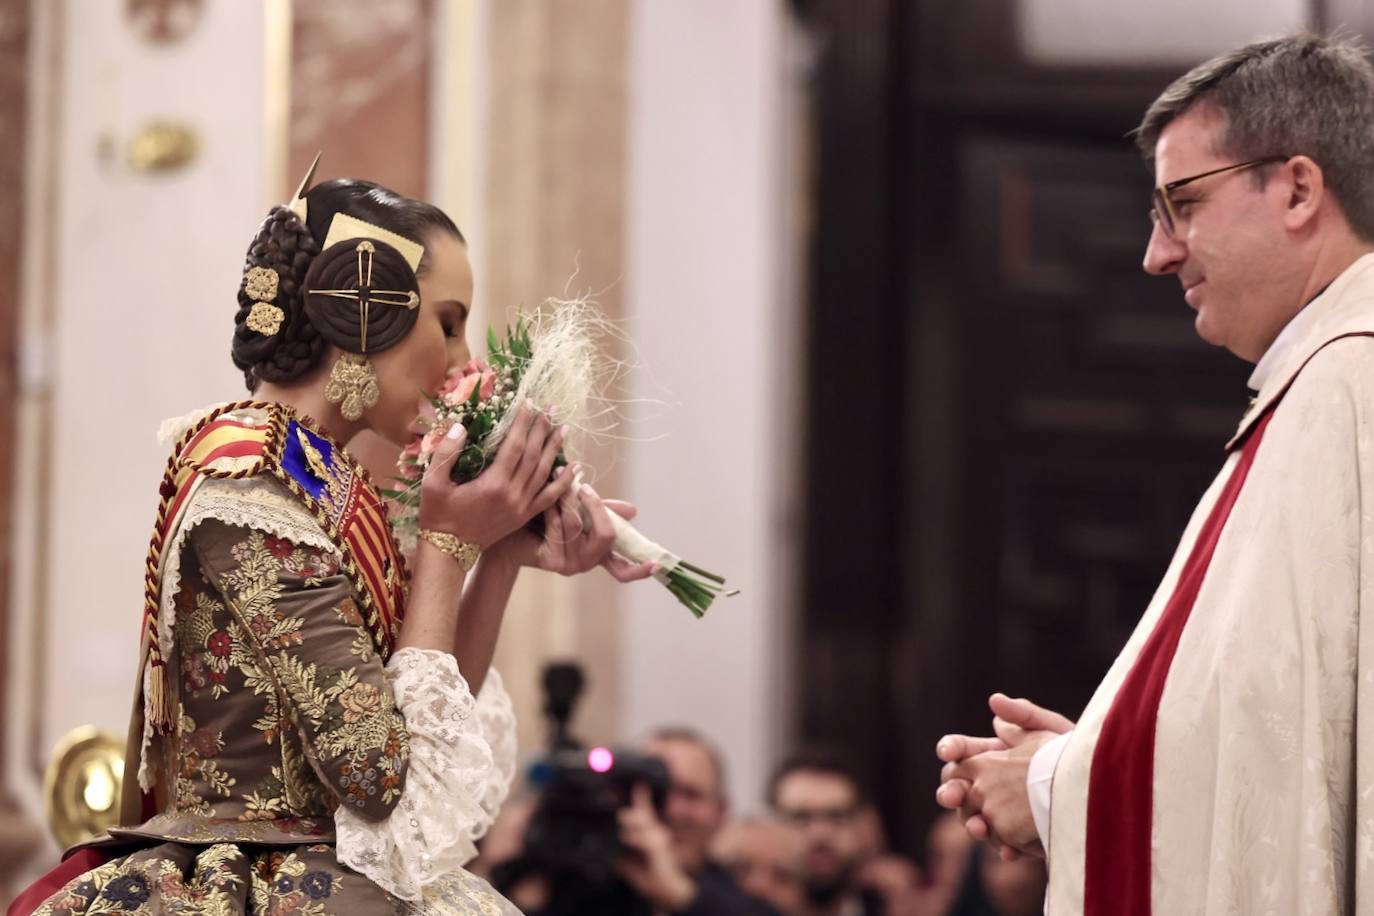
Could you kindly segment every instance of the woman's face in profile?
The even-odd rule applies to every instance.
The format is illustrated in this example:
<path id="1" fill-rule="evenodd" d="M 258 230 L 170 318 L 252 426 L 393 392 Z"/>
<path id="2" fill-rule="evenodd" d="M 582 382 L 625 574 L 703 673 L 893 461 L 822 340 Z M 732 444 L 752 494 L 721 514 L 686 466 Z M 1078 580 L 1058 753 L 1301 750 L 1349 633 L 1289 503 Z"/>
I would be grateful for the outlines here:
<path id="1" fill-rule="evenodd" d="M 370 427 L 381 436 L 397 446 L 403 446 L 412 437 L 411 426 L 425 401 L 425 395 L 437 391 L 451 368 L 464 366 L 472 357 L 466 340 L 466 324 L 472 301 L 474 281 L 466 246 L 457 236 L 442 230 L 434 230 L 425 237 L 426 261 L 424 270 L 418 278 L 420 297 L 419 315 L 415 326 L 400 343 L 374 357 L 381 393 L 379 402 L 367 415 Z"/>

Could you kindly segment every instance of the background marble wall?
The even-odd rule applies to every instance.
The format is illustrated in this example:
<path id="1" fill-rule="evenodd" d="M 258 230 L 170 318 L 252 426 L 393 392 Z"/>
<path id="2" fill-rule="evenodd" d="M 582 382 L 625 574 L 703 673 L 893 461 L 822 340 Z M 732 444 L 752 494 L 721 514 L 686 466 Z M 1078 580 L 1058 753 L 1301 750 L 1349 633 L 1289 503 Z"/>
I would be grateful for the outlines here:
<path id="1" fill-rule="evenodd" d="M 142 572 L 165 454 L 155 435 L 162 419 L 243 393 L 242 378 L 226 357 L 245 244 L 273 199 L 266 152 L 275 142 L 269 135 L 266 48 L 278 3 L 205 2 L 180 41 L 151 41 L 123 3 L 104 0 L 51 0 L 29 5 L 33 15 L 25 187 L 23 286 L 17 315 L 4 326 L 22 341 L 14 443 L 12 570 L 4 725 L 6 783 L 30 820 L 44 824 L 41 775 L 57 740 L 77 725 L 92 724 L 121 737 L 126 731 L 134 683 Z M 143 128 L 155 120 L 175 121 L 199 137 L 199 152 L 185 168 L 164 172 L 139 171 L 130 164 L 130 145 Z M 58 850 L 46 835 L 29 867 L 50 866 Z"/>
<path id="2" fill-rule="evenodd" d="M 20 292 L 21 233 L 24 206 L 23 179 L 25 149 L 30 32 L 30 10 L 27 0 L 0 0 L 0 437 L 7 439 L 13 434 L 16 378 L 15 332 L 16 305 Z M 9 878 L 30 854 L 37 839 L 37 828 L 11 796 L 8 788 L 0 782 L 0 901 L 7 900 Z M 13 469 L 10 449 L 0 449 L 0 596 L 8 587 L 10 576 L 10 518 Z M 7 602 L 0 601 L 0 645 L 9 644 L 11 610 Z M 0 652 L 0 709 L 10 688 L 6 661 Z M 0 775 L 4 774 L 5 735 L 0 734 Z"/>
<path id="3" fill-rule="evenodd" d="M 435 17 L 435 4 L 429 0 L 332 0 L 328 2 L 294 2 L 292 6 L 288 187 L 292 191 L 319 151 L 325 152 L 317 179 L 346 176 L 372 179 L 408 196 L 426 197 L 428 191 L 429 128 Z"/>
<path id="4" fill-rule="evenodd" d="M 638 0 L 632 6 L 630 37 L 625 312 L 645 370 L 634 375 L 634 395 L 661 403 L 621 451 L 628 491 L 646 507 L 645 527 L 681 555 L 731 576 L 743 594 L 715 605 L 704 620 L 695 620 L 659 589 L 627 591 L 622 646 L 622 732 L 633 735 L 663 723 L 680 722 L 697 727 L 720 743 L 728 756 L 731 793 L 741 808 L 757 808 L 765 777 L 791 735 L 792 713 L 787 660 L 792 642 L 794 559 L 801 530 L 795 487 L 800 460 L 796 432 L 803 389 L 796 361 L 805 307 L 796 286 L 801 225 L 796 210 L 799 164 L 786 138 L 798 129 L 791 33 L 784 3 L 718 0 L 678 3 Z"/>
<path id="5" fill-rule="evenodd" d="M 485 221 L 484 254 L 476 268 L 486 317 L 499 327 L 515 309 L 536 308 L 546 297 L 590 294 L 610 319 L 623 319 L 626 200 L 626 94 L 629 3 L 624 0 L 504 0 L 489 7 L 488 117 L 484 129 L 486 180 L 479 189 Z M 510 608 L 497 659 L 517 700 L 523 749 L 537 749 L 545 739 L 538 677 L 550 658 L 576 657 L 587 668 L 588 686 L 577 721 L 577 731 L 589 740 L 609 742 L 619 738 L 622 590 L 601 572 L 571 580 L 525 575 Z M 585 441 L 578 442 L 590 477 L 603 495 L 624 494 L 623 456 L 610 444 Z M 627 356 L 608 339 L 614 358 Z"/>

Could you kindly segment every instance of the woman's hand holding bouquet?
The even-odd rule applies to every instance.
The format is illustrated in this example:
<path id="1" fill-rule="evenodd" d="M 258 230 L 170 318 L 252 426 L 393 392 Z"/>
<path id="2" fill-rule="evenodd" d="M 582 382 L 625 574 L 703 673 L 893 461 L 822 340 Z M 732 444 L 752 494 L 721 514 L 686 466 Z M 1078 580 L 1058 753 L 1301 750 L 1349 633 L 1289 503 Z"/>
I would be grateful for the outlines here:
<path id="1" fill-rule="evenodd" d="M 549 313 L 518 321 L 503 340 L 488 332 L 489 363 L 476 359 L 454 374 L 430 401 L 435 415 L 422 419 L 427 430 L 404 450 L 399 464 L 403 486 L 385 494 L 398 505 L 392 521 L 403 543 L 430 524 L 426 504 L 435 506 L 436 518 L 468 517 L 481 531 L 451 533 L 517 565 L 531 566 L 572 575 L 602 563 L 620 582 L 654 576 L 697 616 L 701 616 L 719 594 L 726 594 L 723 578 L 690 564 L 640 534 L 629 522 L 636 510 L 628 503 L 604 500 L 584 482 L 578 465 L 569 466 L 564 451 L 571 430 L 583 430 L 596 415 L 590 407 L 607 372 L 591 338 L 604 321 L 582 302 L 557 302 Z M 461 448 L 446 439 L 456 429 L 464 430 Z M 510 524 L 512 518 L 534 520 L 532 525 Z M 554 430 L 551 415 L 565 423 Z"/>

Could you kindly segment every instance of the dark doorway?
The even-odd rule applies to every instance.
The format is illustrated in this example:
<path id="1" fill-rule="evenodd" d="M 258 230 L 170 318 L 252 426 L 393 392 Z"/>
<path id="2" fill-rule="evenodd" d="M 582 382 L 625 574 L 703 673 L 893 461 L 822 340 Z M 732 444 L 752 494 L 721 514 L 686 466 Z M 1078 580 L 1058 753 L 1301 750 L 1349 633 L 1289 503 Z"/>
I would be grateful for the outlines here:
<path id="1" fill-rule="evenodd" d="M 1246 403 L 1249 366 L 1197 339 L 1177 282 L 1142 274 L 1151 178 L 1127 136 L 1152 98 L 1185 67 L 1083 70 L 1037 68 L 1020 59 L 1010 2 L 958 3 L 890 0 L 812 0 L 798 5 L 817 43 L 814 95 L 816 178 L 809 300 L 808 526 L 798 683 L 800 737 L 845 748 L 869 778 L 897 850 L 918 855 L 935 808 L 935 740 L 947 731 L 987 732 L 986 695 L 996 689 L 1024 695 L 1076 717 L 1143 611 Z"/>

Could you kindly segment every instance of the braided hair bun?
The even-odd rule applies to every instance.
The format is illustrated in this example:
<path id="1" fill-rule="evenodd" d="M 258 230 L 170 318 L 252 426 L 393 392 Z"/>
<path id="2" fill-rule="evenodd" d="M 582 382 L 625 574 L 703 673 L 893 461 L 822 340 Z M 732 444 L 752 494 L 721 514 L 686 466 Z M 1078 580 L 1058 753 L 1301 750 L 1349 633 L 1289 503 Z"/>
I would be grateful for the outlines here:
<path id="1" fill-rule="evenodd" d="M 336 245 L 320 254 L 335 215 L 341 212 L 420 244 L 429 232 L 450 233 L 462 241 L 462 234 L 448 216 L 431 204 L 405 197 L 375 183 L 357 179 L 333 179 L 307 191 L 307 218 L 304 222 L 288 207 L 274 207 L 249 247 L 238 295 L 239 306 L 231 352 L 235 365 L 243 371 L 250 392 L 262 381 L 285 383 L 303 377 L 319 365 L 329 343 L 347 352 L 362 352 L 364 332 L 357 298 L 306 295 L 306 289 L 359 290 L 357 238 Z M 377 240 L 369 240 L 373 246 L 366 330 L 366 352 L 373 353 L 395 345 L 417 324 L 418 310 L 394 302 L 408 302 L 410 293 L 418 294 L 417 272 L 423 274 L 427 267 L 424 259 L 415 272 L 395 248 Z M 275 325 L 249 319 L 256 301 L 269 302 L 284 314 L 275 334 L 264 334 L 249 325 L 269 330 Z M 275 297 L 260 298 L 271 287 L 270 278 L 254 268 L 273 270 L 278 280 Z"/>
<path id="2" fill-rule="evenodd" d="M 309 320 L 327 342 L 346 352 L 371 354 L 387 349 L 400 342 L 416 324 L 418 317 L 419 288 L 416 276 L 401 253 L 391 245 L 375 239 L 354 238 L 334 243 L 313 261 L 305 278 L 305 313 Z"/>
<path id="3" fill-rule="evenodd" d="M 284 382 L 299 378 L 319 363 L 326 342 L 306 316 L 303 293 L 306 274 L 319 252 L 319 246 L 307 227 L 291 209 L 279 206 L 273 208 L 259 229 L 248 251 L 238 295 L 239 306 L 231 351 L 234 363 L 244 374 L 247 387 L 252 392 L 260 381 Z M 272 302 L 285 316 L 277 333 L 265 336 L 247 325 L 255 301 L 248 291 L 249 273 L 254 268 L 273 270 L 278 277 L 277 292 Z"/>

